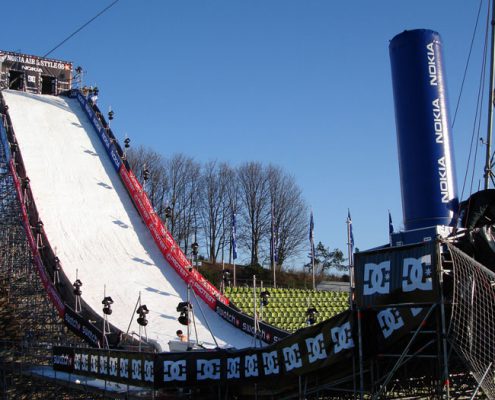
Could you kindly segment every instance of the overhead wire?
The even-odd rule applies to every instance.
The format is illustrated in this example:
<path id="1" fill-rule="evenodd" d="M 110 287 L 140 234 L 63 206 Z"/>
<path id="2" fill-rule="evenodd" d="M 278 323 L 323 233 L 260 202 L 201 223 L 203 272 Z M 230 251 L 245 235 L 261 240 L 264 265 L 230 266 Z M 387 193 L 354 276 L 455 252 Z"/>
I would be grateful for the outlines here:
<path id="1" fill-rule="evenodd" d="M 460 198 L 463 198 L 467 183 L 471 161 L 472 158 L 473 168 L 471 176 L 470 189 L 470 193 L 472 193 L 475 176 L 475 167 L 477 159 L 478 149 L 477 143 L 478 143 L 480 136 L 482 112 L 482 107 L 485 89 L 486 71 L 488 44 L 488 36 L 490 20 L 490 16 L 489 5 L 488 8 L 482 61 L 482 68 L 480 74 L 480 78 L 477 97 L 477 101 L 472 131 L 470 147 L 468 158 L 466 165 L 461 194 Z M 455 122 L 462 94 L 463 87 L 466 79 L 468 67 L 474 45 L 474 40 L 477 30 L 480 18 L 480 14 L 484 0 L 480 0 L 480 5 L 479 7 L 468 56 L 466 63 L 463 79 L 454 117 L 453 127 Z M 474 156 L 473 153 L 473 146 L 474 148 Z"/>
<path id="2" fill-rule="evenodd" d="M 43 57 L 46 57 L 54 51 L 60 47 L 74 36 L 82 30 L 92 22 L 120 1 L 121 0 L 114 0 L 111 4 L 106 7 L 85 23 L 75 31 L 58 44 L 44 55 Z"/>

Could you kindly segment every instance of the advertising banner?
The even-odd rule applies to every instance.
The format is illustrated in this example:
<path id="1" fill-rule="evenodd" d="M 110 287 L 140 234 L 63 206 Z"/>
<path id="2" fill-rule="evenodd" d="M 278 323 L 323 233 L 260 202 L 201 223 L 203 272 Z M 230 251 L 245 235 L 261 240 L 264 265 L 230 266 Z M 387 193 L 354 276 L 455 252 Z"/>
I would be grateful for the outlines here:
<path id="1" fill-rule="evenodd" d="M 230 307 L 219 301 L 217 304 L 216 312 L 225 320 L 237 328 L 252 336 L 254 332 L 254 319 L 251 317 Z M 258 336 L 266 343 L 271 344 L 276 342 L 290 335 L 289 333 L 275 327 L 266 324 L 262 322 L 259 322 Z"/>
<path id="2" fill-rule="evenodd" d="M 98 348 L 102 346 L 101 345 L 102 332 L 91 324 L 88 321 L 72 310 L 72 308 L 66 305 L 65 310 L 64 321 L 67 327 L 73 332 L 77 335 L 85 340 L 93 346 Z"/>
<path id="3" fill-rule="evenodd" d="M 411 303 L 432 303 L 437 301 L 437 250 L 436 241 L 397 248 L 389 248 L 366 252 L 355 253 L 355 280 L 356 284 L 355 299 L 359 307 L 367 307 Z"/>
<path id="4" fill-rule="evenodd" d="M 122 164 L 122 161 L 115 146 L 112 141 L 108 136 L 106 130 L 101 123 L 98 117 L 94 111 L 89 101 L 80 93 L 76 96 L 83 107 L 91 123 L 95 129 L 109 156 L 116 171 L 118 172 Z"/>
<path id="5" fill-rule="evenodd" d="M 106 380 L 140 386 L 153 387 L 155 379 L 154 369 L 155 369 L 155 353 L 133 352 L 114 350 L 83 349 L 64 347 L 54 347 L 53 352 L 54 369 L 67 372 L 88 376 L 99 379 Z"/>
<path id="6" fill-rule="evenodd" d="M 270 380 L 276 387 L 278 379 L 296 377 L 333 364 L 339 363 L 351 357 L 354 349 L 353 326 L 349 313 L 343 313 L 337 317 L 300 331 L 267 347 L 262 348 L 207 350 L 172 353 L 145 353 L 90 349 L 73 349 L 74 353 L 73 372 L 135 385 L 143 385 L 156 388 L 171 386 L 182 386 L 226 382 L 243 384 L 247 381 Z M 66 370 L 72 356 L 68 348 L 57 348 L 56 353 L 64 356 L 55 359 L 54 370 Z M 350 367 L 353 363 L 347 362 L 343 368 Z"/>
<path id="7" fill-rule="evenodd" d="M 0 76 L 4 87 L 11 83 L 9 80 L 9 74 L 12 70 L 20 74 L 22 82 L 26 85 L 25 89 L 30 92 L 35 93 L 42 93 L 42 86 L 41 79 L 51 79 L 57 83 L 58 88 L 54 87 L 52 94 L 57 94 L 62 91 L 69 90 L 71 86 L 72 76 L 72 63 L 64 61 L 44 58 L 32 55 L 4 51 L 0 51 Z"/>
<path id="8" fill-rule="evenodd" d="M 7 136 L 7 133 L 4 125 L 6 121 L 4 116 L 2 116 L 2 118 L 0 122 L 0 139 L 3 147 L 7 162 L 10 163 L 11 156 L 10 152 L 10 148 Z"/>

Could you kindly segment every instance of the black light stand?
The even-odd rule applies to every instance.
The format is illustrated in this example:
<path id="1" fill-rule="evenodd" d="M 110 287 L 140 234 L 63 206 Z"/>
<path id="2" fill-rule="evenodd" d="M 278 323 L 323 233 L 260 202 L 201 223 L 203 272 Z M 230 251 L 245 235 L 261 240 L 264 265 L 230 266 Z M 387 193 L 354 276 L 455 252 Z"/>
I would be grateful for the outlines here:
<path id="1" fill-rule="evenodd" d="M 220 286 L 222 295 L 223 293 L 224 295 L 226 287 L 230 287 L 230 271 L 228 270 L 223 270 L 222 273 L 222 280 Z"/>
<path id="2" fill-rule="evenodd" d="M 168 205 L 165 209 L 165 226 L 168 231 L 168 221 L 173 215 L 173 211 L 171 207 L 169 206 Z"/>
<path id="3" fill-rule="evenodd" d="M 76 273 L 76 280 L 73 284 L 73 292 L 75 296 L 75 312 L 77 313 L 81 312 L 81 298 L 82 292 L 81 288 L 82 284 L 81 280 L 77 279 L 77 270 Z"/>
<path id="4" fill-rule="evenodd" d="M 146 316 L 149 312 L 149 311 L 146 305 L 140 305 L 137 310 L 136 313 L 140 316 L 136 319 L 139 325 L 139 351 L 141 351 L 142 331 L 144 330 L 145 337 L 146 339 L 146 343 L 148 340 L 146 327 L 148 323 Z"/>
<path id="5" fill-rule="evenodd" d="M 80 66 L 79 66 L 75 68 L 76 75 L 77 74 L 75 78 L 77 77 L 79 81 L 79 87 L 83 88 L 82 87 L 83 83 L 83 68 Z"/>
<path id="6" fill-rule="evenodd" d="M 103 309 L 104 318 L 103 325 L 103 342 L 107 349 L 109 347 L 108 343 L 107 336 L 110 332 L 110 325 L 108 320 L 108 316 L 112 314 L 112 311 L 111 306 L 114 302 L 113 299 L 105 294 L 103 301 L 102 299 Z"/>
<path id="7" fill-rule="evenodd" d="M 55 258 L 54 256 L 53 277 L 53 284 L 56 285 L 60 283 L 59 271 L 61 270 L 60 261 L 60 259 L 56 256 Z"/>
<path id="8" fill-rule="evenodd" d="M 130 147 L 130 142 L 131 142 L 130 138 L 126 137 L 124 141 L 124 150 L 123 157 L 124 161 L 126 159 L 127 151 Z"/>
<path id="9" fill-rule="evenodd" d="M 317 320 L 317 316 L 318 312 L 316 308 L 313 306 L 308 307 L 308 308 L 306 312 L 307 320 L 307 325 L 311 326 L 311 325 L 315 324 Z"/>
<path id="10" fill-rule="evenodd" d="M 22 186 L 23 194 L 22 194 L 25 206 L 28 207 L 29 207 L 29 199 L 27 195 L 27 193 L 30 187 L 30 181 L 29 177 L 26 176 L 26 177 L 22 179 Z"/>
<path id="11" fill-rule="evenodd" d="M 36 224 L 35 229 L 36 237 L 36 241 L 38 249 L 41 249 L 43 246 L 42 238 L 43 228 L 43 223 L 40 219 Z"/>

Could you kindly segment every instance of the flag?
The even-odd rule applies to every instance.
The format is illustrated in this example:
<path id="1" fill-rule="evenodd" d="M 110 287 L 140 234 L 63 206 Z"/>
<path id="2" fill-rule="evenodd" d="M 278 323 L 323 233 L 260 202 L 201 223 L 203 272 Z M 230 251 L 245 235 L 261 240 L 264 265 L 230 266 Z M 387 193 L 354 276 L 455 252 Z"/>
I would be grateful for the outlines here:
<path id="1" fill-rule="evenodd" d="M 311 212 L 310 217 L 309 236 L 310 243 L 311 247 L 311 255 L 312 263 L 315 256 L 314 241 L 314 223 L 313 212 Z"/>
<path id="2" fill-rule="evenodd" d="M 232 215 L 232 228 L 231 237 L 232 251 L 233 259 L 236 260 L 237 258 L 236 239 L 236 215 L 234 212 Z"/>
<path id="3" fill-rule="evenodd" d="M 352 225 L 352 221 L 350 211 L 348 208 L 348 216 L 347 220 L 349 228 L 349 243 L 352 249 L 354 248 L 354 241 Z"/>
<path id="4" fill-rule="evenodd" d="M 392 219 L 390 211 L 388 211 L 389 217 L 389 233 L 390 239 L 391 241 L 391 237 L 394 232 L 394 228 L 393 226 Z"/>

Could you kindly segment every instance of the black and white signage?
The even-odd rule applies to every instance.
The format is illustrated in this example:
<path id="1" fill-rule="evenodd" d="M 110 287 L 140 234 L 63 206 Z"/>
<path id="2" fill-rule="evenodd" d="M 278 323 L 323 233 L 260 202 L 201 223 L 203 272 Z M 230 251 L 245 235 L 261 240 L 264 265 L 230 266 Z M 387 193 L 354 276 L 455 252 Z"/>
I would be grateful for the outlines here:
<path id="1" fill-rule="evenodd" d="M 436 287 L 436 242 L 429 242 L 416 245 L 406 246 L 402 248 L 383 249 L 375 251 L 355 253 L 356 302 L 361 307 L 377 306 L 390 304 L 417 303 L 432 303 L 436 301 L 437 292 Z M 390 314 L 385 320 L 391 321 Z"/>

